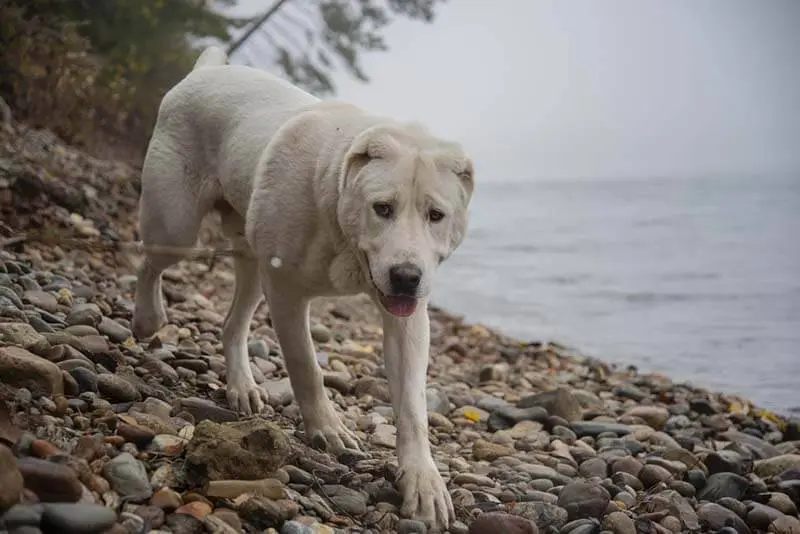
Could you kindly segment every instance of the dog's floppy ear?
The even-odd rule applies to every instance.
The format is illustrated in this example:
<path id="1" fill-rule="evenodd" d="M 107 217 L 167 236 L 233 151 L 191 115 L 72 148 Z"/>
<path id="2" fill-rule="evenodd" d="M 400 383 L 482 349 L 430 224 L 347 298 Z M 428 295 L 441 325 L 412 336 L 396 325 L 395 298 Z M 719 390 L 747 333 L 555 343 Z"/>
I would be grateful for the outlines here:
<path id="1" fill-rule="evenodd" d="M 345 155 L 339 180 L 339 194 L 341 194 L 349 177 L 354 177 L 373 159 L 384 159 L 397 152 L 397 141 L 383 128 L 378 126 L 367 129 L 356 136 Z"/>
<path id="2" fill-rule="evenodd" d="M 459 177 L 469 199 L 474 191 L 474 168 L 472 160 L 470 158 L 466 158 L 463 162 L 462 166 L 456 170 L 456 175 Z"/>

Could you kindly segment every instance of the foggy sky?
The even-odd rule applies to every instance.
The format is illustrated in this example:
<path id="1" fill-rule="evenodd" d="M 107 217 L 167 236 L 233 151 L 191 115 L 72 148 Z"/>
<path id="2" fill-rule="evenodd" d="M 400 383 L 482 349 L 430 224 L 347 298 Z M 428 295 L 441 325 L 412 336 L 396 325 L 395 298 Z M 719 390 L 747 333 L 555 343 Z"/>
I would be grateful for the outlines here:
<path id="1" fill-rule="evenodd" d="M 372 82 L 364 84 L 336 74 L 338 98 L 396 118 L 420 120 L 438 134 L 460 140 L 474 157 L 480 181 L 511 181 L 564 177 L 665 177 L 703 175 L 800 174 L 800 0 L 451 0 L 442 6 L 433 25 L 399 20 L 385 31 L 390 51 L 364 55 L 364 67 Z M 263 9 L 264 1 L 242 0 L 243 8 Z"/>

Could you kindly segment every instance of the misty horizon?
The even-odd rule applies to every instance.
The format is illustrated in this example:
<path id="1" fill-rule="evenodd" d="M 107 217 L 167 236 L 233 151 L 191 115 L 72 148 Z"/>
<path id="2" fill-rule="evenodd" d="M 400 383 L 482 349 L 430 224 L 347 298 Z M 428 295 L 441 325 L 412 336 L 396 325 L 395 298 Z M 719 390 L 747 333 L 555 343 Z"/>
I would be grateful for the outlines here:
<path id="1" fill-rule="evenodd" d="M 460 141 L 473 156 L 481 181 L 515 182 L 533 179 L 734 176 L 793 176 L 800 172 L 800 74 L 795 67 L 800 50 L 800 1 L 729 0 L 699 3 L 691 1 L 621 0 L 599 3 L 571 0 L 518 0 L 504 4 L 515 8 L 502 10 L 480 0 L 441 3 L 433 24 L 398 19 L 384 32 L 390 51 L 363 54 L 363 66 L 371 82 L 360 83 L 339 70 L 333 75 L 338 91 L 334 97 L 401 120 L 420 120 L 436 134 Z M 259 59 L 251 42 L 231 60 L 271 70 L 269 61 Z M 236 11 L 249 14 L 265 9 L 262 2 L 242 0 Z"/>

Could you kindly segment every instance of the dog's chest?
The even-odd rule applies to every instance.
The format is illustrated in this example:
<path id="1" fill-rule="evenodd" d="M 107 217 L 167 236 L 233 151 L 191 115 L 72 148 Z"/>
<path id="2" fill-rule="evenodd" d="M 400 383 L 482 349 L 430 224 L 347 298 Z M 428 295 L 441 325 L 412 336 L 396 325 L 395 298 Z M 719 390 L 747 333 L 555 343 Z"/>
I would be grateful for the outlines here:
<path id="1" fill-rule="evenodd" d="M 351 295 L 366 292 L 369 288 L 369 282 L 363 271 L 357 257 L 351 251 L 343 251 L 333 256 L 328 265 L 327 272 L 327 277 L 331 285 L 331 292 L 340 295 Z"/>

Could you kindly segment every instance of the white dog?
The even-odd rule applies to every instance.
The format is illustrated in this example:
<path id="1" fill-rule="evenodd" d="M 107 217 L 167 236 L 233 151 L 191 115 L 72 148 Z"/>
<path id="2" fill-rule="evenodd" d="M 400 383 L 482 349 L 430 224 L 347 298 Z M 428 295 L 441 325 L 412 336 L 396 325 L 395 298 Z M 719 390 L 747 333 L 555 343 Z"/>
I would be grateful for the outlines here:
<path id="1" fill-rule="evenodd" d="M 247 340 L 252 316 L 263 295 L 268 299 L 271 316 L 308 437 L 317 446 L 333 452 L 360 447 L 357 438 L 342 422 L 326 395 L 309 332 L 309 301 L 316 296 L 368 293 L 382 310 L 386 372 L 397 424 L 398 484 L 404 499 L 402 514 L 445 527 L 454 515 L 449 493 L 433 461 L 428 442 L 426 383 L 430 336 L 427 304 L 435 270 L 464 239 L 473 184 L 472 163 L 458 145 L 429 135 L 422 127 L 373 116 L 344 103 L 323 102 L 279 78 L 251 68 L 229 65 L 223 51 L 213 47 L 205 50 L 190 73 L 163 97 L 141 177 L 140 236 L 150 250 L 138 272 L 133 328 L 138 337 L 148 337 L 166 323 L 160 283 L 162 271 L 182 258 L 169 247 L 193 247 L 203 218 L 211 209 L 220 211 L 226 235 L 251 253 L 235 259 L 236 291 L 222 331 L 227 371 L 227 398 L 232 407 L 248 415 L 263 410 L 267 393 L 256 385 L 249 366 Z"/>

